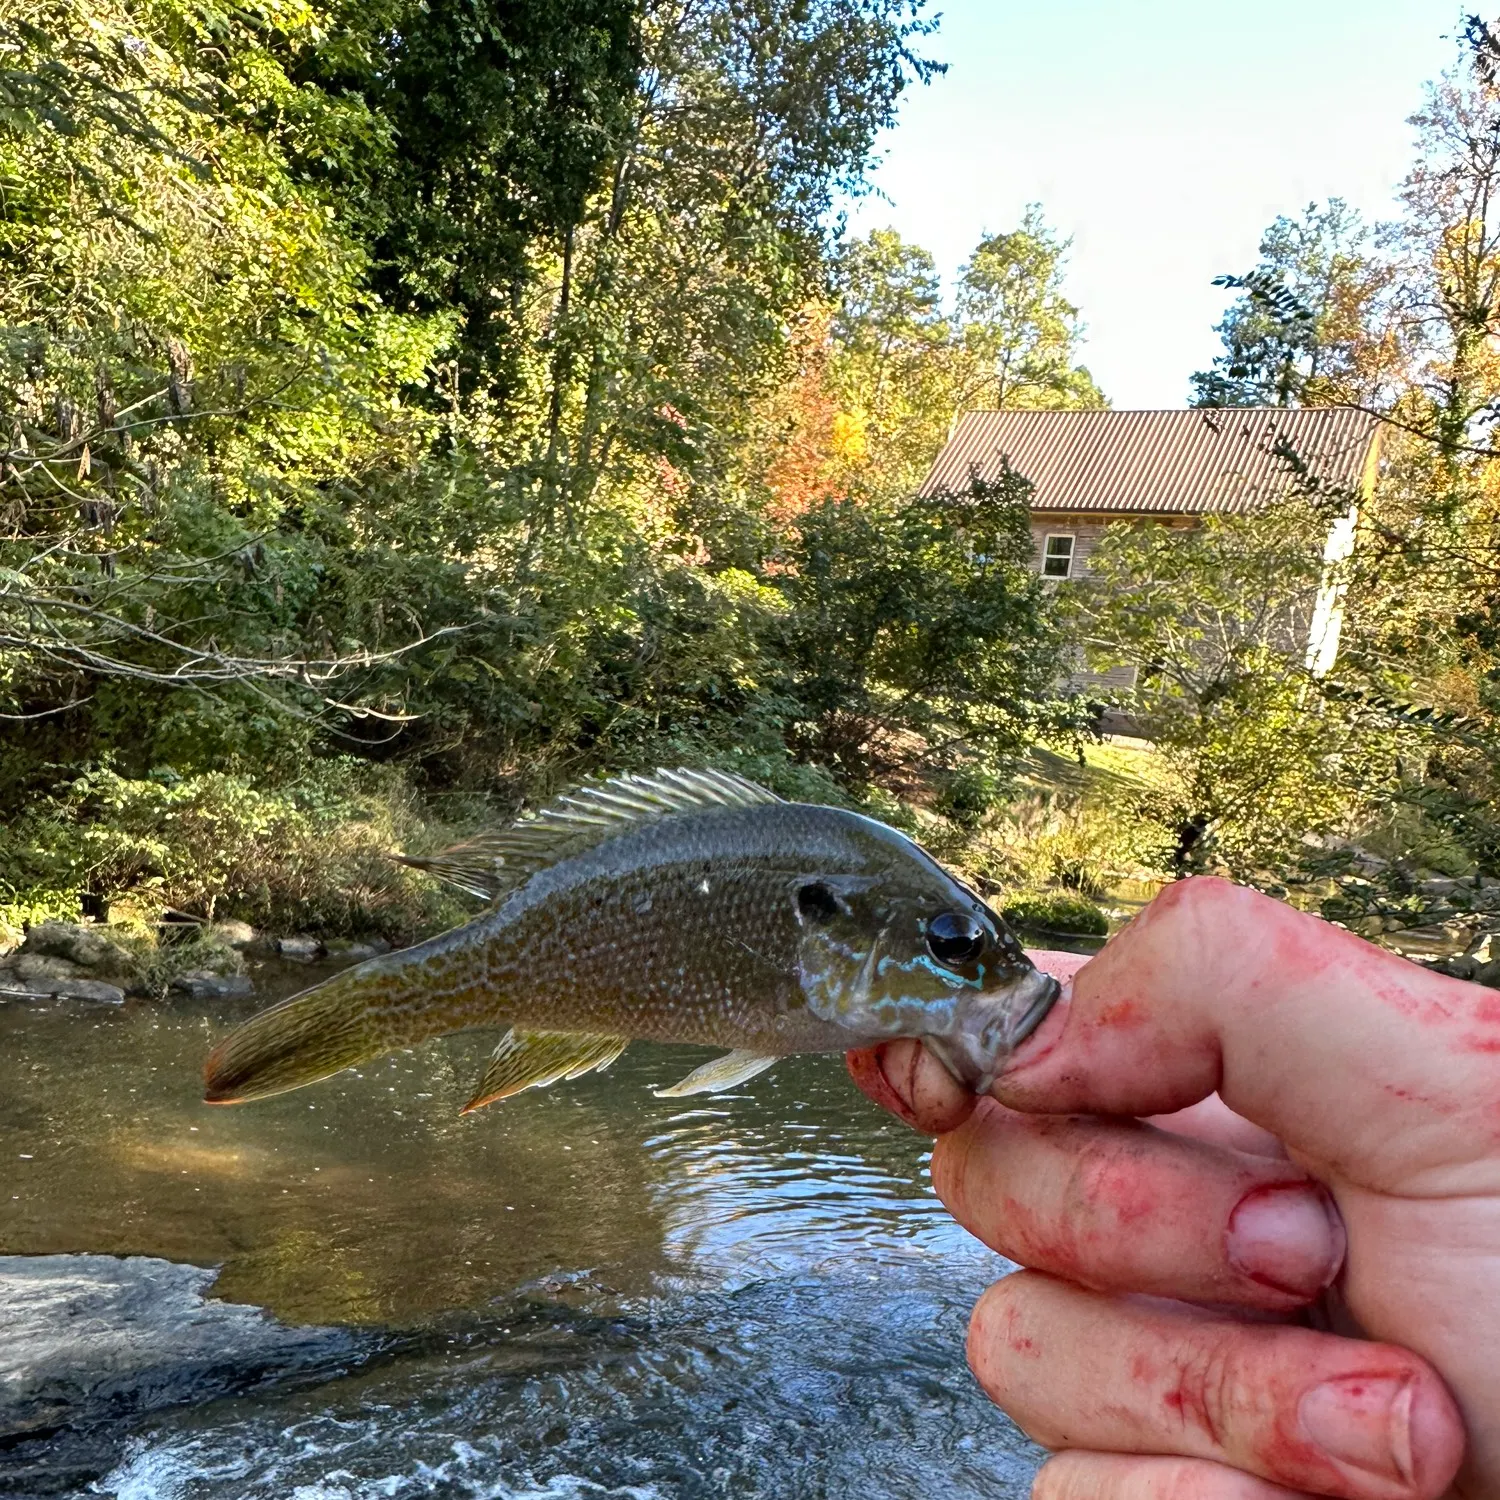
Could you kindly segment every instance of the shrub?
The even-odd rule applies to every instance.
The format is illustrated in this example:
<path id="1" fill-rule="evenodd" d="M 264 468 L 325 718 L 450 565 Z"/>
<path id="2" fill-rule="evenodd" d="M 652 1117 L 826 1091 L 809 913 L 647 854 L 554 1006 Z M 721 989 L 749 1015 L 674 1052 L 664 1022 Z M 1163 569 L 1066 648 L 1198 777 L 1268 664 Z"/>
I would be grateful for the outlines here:
<path id="1" fill-rule="evenodd" d="M 151 923 L 170 910 L 205 920 L 231 915 L 276 932 L 371 932 L 402 943 L 462 917 L 465 910 L 425 878 L 392 862 L 389 852 L 412 840 L 432 841 L 414 799 L 396 774 L 352 760 L 318 763 L 295 785 L 271 791 L 243 777 L 216 772 L 181 778 L 168 769 L 134 780 L 101 767 L 65 783 L 34 803 L 0 833 L 0 920 L 14 929 L 48 915 L 75 919 L 84 908 Z"/>
<path id="2" fill-rule="evenodd" d="M 1011 899 L 1005 906 L 1002 913 L 1006 921 L 1017 927 L 1049 932 L 1104 937 L 1108 932 L 1108 920 L 1103 910 L 1087 898 L 1065 892 L 1045 892 L 1022 895 Z"/>

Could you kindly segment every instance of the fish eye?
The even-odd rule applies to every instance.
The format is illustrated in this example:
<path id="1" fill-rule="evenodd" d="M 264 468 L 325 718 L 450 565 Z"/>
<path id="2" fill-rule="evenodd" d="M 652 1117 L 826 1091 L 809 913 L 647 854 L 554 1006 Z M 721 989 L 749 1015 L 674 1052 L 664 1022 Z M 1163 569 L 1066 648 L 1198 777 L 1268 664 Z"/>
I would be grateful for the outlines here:
<path id="1" fill-rule="evenodd" d="M 946 966 L 957 966 L 973 962 L 982 954 L 985 942 L 985 930 L 976 918 L 966 912 L 942 912 L 927 923 L 926 933 L 928 949 L 935 959 Z"/>

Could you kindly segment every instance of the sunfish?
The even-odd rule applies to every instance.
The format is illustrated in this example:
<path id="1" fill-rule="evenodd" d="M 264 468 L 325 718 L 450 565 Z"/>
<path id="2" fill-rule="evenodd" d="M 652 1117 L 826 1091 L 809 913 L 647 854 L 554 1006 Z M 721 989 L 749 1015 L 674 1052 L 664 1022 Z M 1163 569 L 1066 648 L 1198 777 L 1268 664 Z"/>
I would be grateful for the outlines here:
<path id="1" fill-rule="evenodd" d="M 507 1027 L 469 1108 L 609 1065 L 634 1038 L 730 1048 L 662 1094 L 673 1096 L 730 1088 L 795 1053 L 840 1052 L 896 1038 L 920 1038 L 961 1083 L 981 1092 L 1056 1000 L 1058 983 L 1034 968 L 996 913 L 905 835 L 865 815 L 827 806 L 790 802 L 728 772 L 679 770 L 591 783 L 526 819 L 412 863 L 492 903 L 471 922 L 413 947 L 369 960 L 256 1015 L 217 1045 L 205 1067 L 207 1101 L 227 1103 L 266 1097 L 309 1084 L 386 1052 L 467 1027 Z"/>

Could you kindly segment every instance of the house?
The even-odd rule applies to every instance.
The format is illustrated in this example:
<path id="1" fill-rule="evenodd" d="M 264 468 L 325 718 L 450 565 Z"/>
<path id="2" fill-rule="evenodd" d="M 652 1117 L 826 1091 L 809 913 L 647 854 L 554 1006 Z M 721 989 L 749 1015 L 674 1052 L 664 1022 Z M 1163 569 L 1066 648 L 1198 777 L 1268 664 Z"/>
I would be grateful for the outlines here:
<path id="1" fill-rule="evenodd" d="M 1036 567 L 1047 579 L 1086 576 L 1091 552 L 1110 524 L 1146 521 L 1180 529 L 1197 526 L 1205 515 L 1244 513 L 1272 505 L 1308 481 L 1351 502 L 1330 525 L 1324 556 L 1330 575 L 1306 624 L 1306 666 L 1319 675 L 1333 668 L 1342 621 L 1341 589 L 1332 576 L 1333 567 L 1353 550 L 1358 504 L 1369 496 L 1379 467 L 1380 420 L 1352 408 L 1293 409 L 1261 407 L 1169 410 L 1020 410 L 971 412 L 960 417 L 923 486 L 924 495 L 965 488 L 973 476 L 996 478 L 1005 464 L 1033 483 L 1031 515 Z M 1124 669 L 1102 676 L 1085 674 L 1088 686 L 1129 686 L 1134 674 Z"/>

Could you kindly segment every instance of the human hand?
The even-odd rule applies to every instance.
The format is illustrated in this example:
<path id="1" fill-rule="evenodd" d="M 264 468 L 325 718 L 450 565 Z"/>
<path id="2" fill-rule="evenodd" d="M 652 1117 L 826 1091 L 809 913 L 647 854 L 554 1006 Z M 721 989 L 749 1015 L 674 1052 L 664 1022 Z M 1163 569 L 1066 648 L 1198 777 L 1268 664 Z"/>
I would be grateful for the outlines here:
<path id="1" fill-rule="evenodd" d="M 1272 899 L 1215 879 L 1174 884 L 1094 958 L 1036 954 L 1041 967 L 1073 983 L 984 1099 L 975 1100 L 916 1042 L 898 1042 L 849 1056 L 851 1074 L 869 1095 L 938 1138 L 931 1167 L 935 1189 L 957 1219 L 990 1246 L 1027 1267 L 988 1290 L 970 1322 L 969 1360 L 982 1386 L 1033 1438 L 1058 1451 L 1037 1476 L 1034 1500 L 1279 1500 L 1308 1493 L 1357 1500 L 1491 1500 L 1500 1495 L 1500 994 L 1429 972 Z"/>

